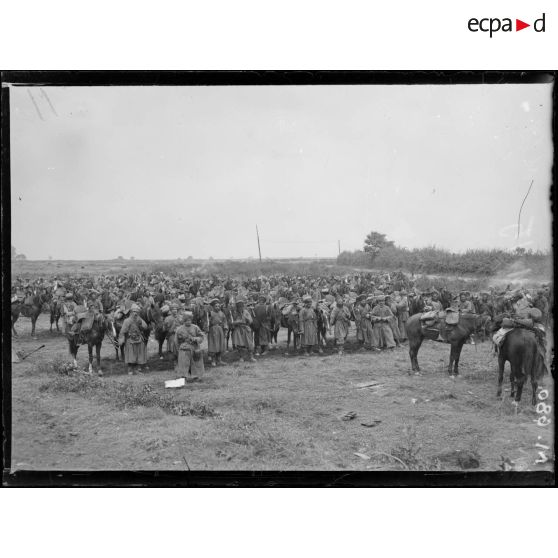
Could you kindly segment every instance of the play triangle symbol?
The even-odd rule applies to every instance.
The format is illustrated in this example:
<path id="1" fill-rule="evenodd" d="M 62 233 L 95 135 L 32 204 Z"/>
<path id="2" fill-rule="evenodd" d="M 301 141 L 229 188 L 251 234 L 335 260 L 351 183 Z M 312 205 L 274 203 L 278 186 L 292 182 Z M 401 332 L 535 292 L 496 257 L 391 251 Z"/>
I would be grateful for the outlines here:
<path id="1" fill-rule="evenodd" d="M 531 25 L 522 21 L 523 20 L 516 19 L 516 31 L 519 31 L 526 28 L 530 26 Z"/>

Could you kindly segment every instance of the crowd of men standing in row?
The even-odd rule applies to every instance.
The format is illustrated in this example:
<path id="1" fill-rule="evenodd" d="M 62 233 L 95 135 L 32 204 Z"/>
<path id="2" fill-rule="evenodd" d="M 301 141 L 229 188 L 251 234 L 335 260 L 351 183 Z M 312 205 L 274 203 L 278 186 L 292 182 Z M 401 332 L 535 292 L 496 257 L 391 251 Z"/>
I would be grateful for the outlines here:
<path id="1" fill-rule="evenodd" d="M 508 304 L 529 304 L 539 307 L 548 321 L 550 293 L 548 287 L 528 293 L 509 289 L 501 294 L 487 291 L 472 295 L 464 290 L 454 299 L 433 288 L 421 293 L 406 275 L 367 274 L 343 277 L 303 277 L 275 276 L 250 279 L 171 277 L 159 273 L 148 276 L 107 276 L 82 281 L 53 279 L 52 288 L 52 304 L 69 323 L 77 303 L 86 304 L 91 313 L 109 314 L 123 321 L 118 341 L 125 349 L 125 360 L 130 366 L 130 373 L 146 362 L 145 333 L 153 326 L 140 316 L 142 309 L 149 306 L 158 308 L 169 354 L 176 361 L 179 372 L 195 377 L 203 373 L 203 352 L 207 351 L 212 366 L 222 365 L 230 341 L 242 360 L 256 361 L 255 357 L 276 346 L 279 327 L 287 325 L 298 338 L 306 356 L 315 350 L 322 353 L 325 339 L 320 330 L 331 333 L 338 352 L 342 355 L 352 320 L 355 324 L 356 338 L 362 350 L 392 350 L 406 341 L 406 320 L 417 311 L 439 312 L 451 305 L 463 312 L 472 312 L 492 318 L 497 311 L 497 295 Z M 38 285 L 22 285 L 28 293 Z"/>

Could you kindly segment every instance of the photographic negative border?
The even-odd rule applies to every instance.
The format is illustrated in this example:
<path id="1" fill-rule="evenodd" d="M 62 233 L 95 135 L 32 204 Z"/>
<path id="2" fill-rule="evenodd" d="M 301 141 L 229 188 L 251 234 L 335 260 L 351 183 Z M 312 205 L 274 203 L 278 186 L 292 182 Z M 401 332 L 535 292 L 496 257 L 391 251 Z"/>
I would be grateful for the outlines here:
<path id="1" fill-rule="evenodd" d="M 555 472 L 543 471 L 521 472 L 514 471 L 474 472 L 371 471 L 157 471 L 11 471 L 11 437 L 12 433 L 11 410 L 11 363 L 7 355 L 11 354 L 10 307 L 11 262 L 8 255 L 8 247 L 11 243 L 10 152 L 10 87 L 51 86 L 194 86 L 345 85 L 422 84 L 522 84 L 555 82 L 557 72 L 553 71 L 393 71 L 262 71 L 187 71 L 183 72 L 169 71 L 2 71 L 1 108 L 1 169 L 2 283 L 2 378 L 3 486 L 67 486 L 248 487 L 349 487 L 392 486 L 406 487 L 459 486 L 489 487 L 494 486 L 555 486 Z M 550 196 L 551 211 L 553 216 L 556 191 L 556 153 L 555 149 Z M 552 140 L 556 145 L 556 112 L 557 90 L 553 85 Z M 552 220 L 553 251 L 557 232 L 556 220 Z M 554 373 L 554 361 L 550 365 Z"/>

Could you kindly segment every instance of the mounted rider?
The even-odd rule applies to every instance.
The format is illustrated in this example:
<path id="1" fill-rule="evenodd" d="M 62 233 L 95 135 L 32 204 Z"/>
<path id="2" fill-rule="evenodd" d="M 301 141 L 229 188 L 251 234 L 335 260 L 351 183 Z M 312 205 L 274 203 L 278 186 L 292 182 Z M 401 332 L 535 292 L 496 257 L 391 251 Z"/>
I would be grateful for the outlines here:
<path id="1" fill-rule="evenodd" d="M 62 306 L 61 315 L 63 319 L 65 325 L 65 329 L 66 333 L 71 333 L 71 329 L 76 323 L 76 309 L 77 305 L 74 300 L 74 296 L 72 292 L 66 293 L 64 302 Z"/>

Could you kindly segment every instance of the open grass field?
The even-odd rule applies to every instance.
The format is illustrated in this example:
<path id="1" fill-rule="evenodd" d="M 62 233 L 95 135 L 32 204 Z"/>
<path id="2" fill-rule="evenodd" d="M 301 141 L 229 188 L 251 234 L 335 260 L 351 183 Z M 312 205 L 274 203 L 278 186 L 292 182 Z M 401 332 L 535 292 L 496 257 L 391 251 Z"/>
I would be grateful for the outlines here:
<path id="1" fill-rule="evenodd" d="M 128 377 L 124 364 L 115 362 L 114 349 L 106 342 L 102 351 L 103 378 L 78 373 L 61 373 L 61 363 L 70 362 L 65 336 L 48 332 L 48 314 L 42 314 L 37 324 L 38 340 L 30 338 L 30 320 L 22 317 L 16 324 L 20 337 L 12 341 L 15 349 L 26 353 L 44 343 L 46 347 L 12 367 L 12 470 L 206 470 L 210 469 L 275 470 L 460 470 L 464 467 L 479 470 L 502 470 L 504 458 L 514 470 L 553 470 L 554 462 L 538 464 L 537 442 L 550 446 L 547 456 L 553 456 L 553 426 L 537 426 L 538 415 L 530 404 L 531 387 L 527 385 L 517 414 L 509 399 L 508 366 L 504 399 L 496 399 L 497 362 L 489 343 L 464 346 L 461 361 L 461 377 L 451 381 L 446 372 L 450 346 L 425 341 L 419 355 L 423 376 L 409 376 L 410 365 L 406 347 L 387 353 L 355 352 L 351 346 L 343 357 L 330 349 L 322 356 L 286 356 L 284 336 L 280 348 L 260 358 L 257 363 L 238 363 L 236 354 L 226 354 L 227 367 L 208 368 L 203 381 L 189 384 L 183 389 L 165 390 L 164 381 L 175 377 L 167 362 L 158 360 L 153 340 L 149 345 L 149 372 Z M 87 367 L 87 350 L 83 346 L 77 356 L 81 370 Z M 543 382 L 551 393 L 549 403 L 554 407 L 552 379 L 547 376 Z M 341 420 L 349 411 L 357 415 L 351 420 Z M 359 386 L 376 381 L 374 387 Z"/>

